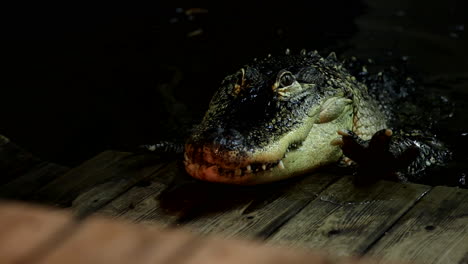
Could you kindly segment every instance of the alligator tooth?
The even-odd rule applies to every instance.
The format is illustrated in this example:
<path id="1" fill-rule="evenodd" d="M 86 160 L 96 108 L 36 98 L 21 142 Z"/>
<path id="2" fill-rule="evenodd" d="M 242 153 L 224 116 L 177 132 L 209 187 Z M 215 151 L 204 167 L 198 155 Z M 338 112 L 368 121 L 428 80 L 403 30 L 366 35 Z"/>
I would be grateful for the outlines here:
<path id="1" fill-rule="evenodd" d="M 246 169 L 246 173 L 251 173 L 252 172 L 251 167 L 251 165 L 247 165 Z"/>
<path id="2" fill-rule="evenodd" d="M 188 161 L 188 157 L 187 153 L 184 152 L 184 158 L 187 162 Z"/>
<path id="3" fill-rule="evenodd" d="M 261 166 L 263 171 L 267 170 L 266 169 L 266 164 L 262 164 L 262 166 Z"/>
<path id="4" fill-rule="evenodd" d="M 285 169 L 285 167 L 281 159 L 278 164 L 278 168 L 283 169 Z"/>
<path id="5" fill-rule="evenodd" d="M 235 176 L 240 176 L 242 174 L 242 170 L 239 168 L 235 169 L 235 173 L 234 171 Z"/>

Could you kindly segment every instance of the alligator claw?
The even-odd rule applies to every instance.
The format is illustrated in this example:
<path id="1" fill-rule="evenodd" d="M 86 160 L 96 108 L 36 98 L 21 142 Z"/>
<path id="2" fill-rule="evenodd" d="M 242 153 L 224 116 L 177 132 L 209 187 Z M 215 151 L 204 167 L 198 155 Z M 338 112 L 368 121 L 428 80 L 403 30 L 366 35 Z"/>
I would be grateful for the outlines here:
<path id="1" fill-rule="evenodd" d="M 334 146 L 342 146 L 344 143 L 342 138 L 336 138 L 332 140 L 330 144 Z"/>
<path id="2" fill-rule="evenodd" d="M 411 146 L 403 151 L 396 151 L 391 147 L 392 143 L 392 138 L 393 132 L 389 129 L 382 129 L 375 133 L 370 140 L 363 140 L 353 132 L 348 130 L 339 130 L 338 133 L 341 137 L 343 143 L 340 145 L 345 156 L 358 164 L 358 171 L 357 175 L 361 176 L 361 180 L 364 178 L 366 182 L 370 180 L 374 181 L 381 178 L 395 180 L 400 180 L 401 177 L 399 176 L 398 171 L 404 169 L 416 158 L 419 153 L 419 148 L 415 146 Z"/>
<path id="3" fill-rule="evenodd" d="M 342 136 L 351 136 L 349 135 L 354 132 L 347 130 L 338 130 L 337 133 Z"/>

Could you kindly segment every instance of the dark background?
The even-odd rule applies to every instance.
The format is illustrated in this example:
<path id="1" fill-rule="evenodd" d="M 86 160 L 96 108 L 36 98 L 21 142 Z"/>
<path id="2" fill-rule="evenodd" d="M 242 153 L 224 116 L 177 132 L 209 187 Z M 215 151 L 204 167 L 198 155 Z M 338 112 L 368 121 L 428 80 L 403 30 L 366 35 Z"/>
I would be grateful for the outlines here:
<path id="1" fill-rule="evenodd" d="M 0 133 L 42 158 L 72 167 L 106 149 L 129 149 L 140 144 L 157 142 L 161 140 L 182 140 L 193 125 L 200 120 L 212 95 L 223 78 L 254 58 L 282 52 L 287 48 L 298 53 L 300 49 L 317 50 L 323 55 L 333 50 L 341 57 L 353 55 L 364 59 L 371 58 L 382 64 L 406 61 L 411 71 L 416 73 L 431 89 L 453 103 L 454 110 L 449 119 L 441 123 L 440 135 L 451 139 L 458 152 L 466 152 L 468 78 L 467 3 L 462 0 L 438 1 L 434 0 L 354 1 L 332 1 L 308 2 L 309 6 L 285 5 L 230 7 L 219 9 L 178 8 L 154 8 L 138 16 L 109 15 L 103 12 L 75 11 L 60 12 L 45 10 L 16 11 L 4 18 L 2 36 L 2 57 L 1 112 Z"/>

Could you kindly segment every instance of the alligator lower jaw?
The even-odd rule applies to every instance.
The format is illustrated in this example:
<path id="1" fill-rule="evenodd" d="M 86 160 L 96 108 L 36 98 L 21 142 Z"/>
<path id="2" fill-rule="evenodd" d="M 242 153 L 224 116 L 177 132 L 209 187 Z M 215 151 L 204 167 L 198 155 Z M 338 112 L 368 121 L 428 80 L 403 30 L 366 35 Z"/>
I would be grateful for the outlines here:
<path id="1" fill-rule="evenodd" d="M 211 164 L 206 162 L 202 163 L 193 163 L 190 159 L 186 158 L 184 162 L 187 172 L 194 177 L 205 181 L 235 184 L 256 184 L 258 179 L 262 179 L 265 177 L 259 177 L 261 173 L 264 175 L 272 172 L 275 170 L 284 170 L 285 166 L 282 159 L 272 162 L 263 163 L 251 162 L 253 163 L 244 162 L 249 165 L 243 167 L 233 168 L 226 168 L 216 164 Z"/>
<path id="2" fill-rule="evenodd" d="M 287 167 L 288 160 L 286 153 L 290 154 L 296 151 L 288 152 L 290 148 L 282 154 L 278 153 L 263 153 L 262 155 L 250 156 L 246 156 L 241 159 L 236 159 L 234 163 L 219 159 L 214 158 L 210 149 L 204 149 L 205 153 L 204 158 L 200 157 L 200 151 L 194 153 L 190 145 L 186 146 L 187 151 L 184 155 L 185 159 L 184 162 L 186 170 L 192 177 L 205 181 L 232 184 L 238 184 L 249 185 L 279 180 L 274 176 L 286 175 L 289 170 Z"/>

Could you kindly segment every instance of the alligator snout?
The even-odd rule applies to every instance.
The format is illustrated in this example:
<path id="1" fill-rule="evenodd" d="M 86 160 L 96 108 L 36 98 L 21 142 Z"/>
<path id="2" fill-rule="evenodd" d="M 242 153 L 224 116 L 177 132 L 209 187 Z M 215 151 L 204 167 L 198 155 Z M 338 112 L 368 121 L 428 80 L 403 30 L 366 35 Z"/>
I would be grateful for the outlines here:
<path id="1" fill-rule="evenodd" d="M 234 129 L 213 128 L 204 131 L 197 135 L 192 136 L 187 142 L 185 148 L 185 157 L 190 163 L 203 164 L 214 164 L 226 168 L 237 168 L 243 165 L 247 156 L 245 149 L 246 144 L 244 136 L 238 131 Z"/>
<path id="2" fill-rule="evenodd" d="M 213 128 L 215 129 L 210 129 L 204 132 L 202 137 L 206 139 L 205 142 L 211 142 L 212 145 L 224 151 L 237 151 L 241 148 L 245 146 L 245 139 L 240 132 L 236 130 L 231 128 L 227 129 L 219 128 Z"/>

